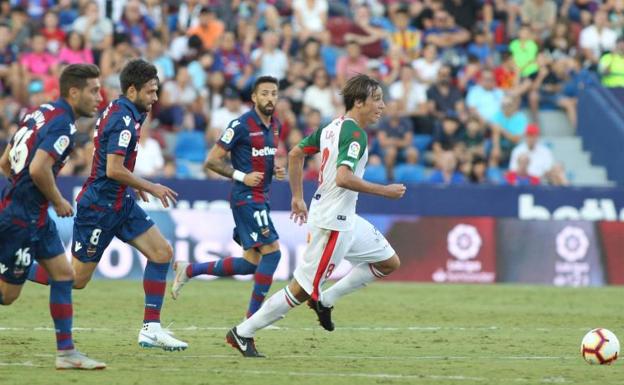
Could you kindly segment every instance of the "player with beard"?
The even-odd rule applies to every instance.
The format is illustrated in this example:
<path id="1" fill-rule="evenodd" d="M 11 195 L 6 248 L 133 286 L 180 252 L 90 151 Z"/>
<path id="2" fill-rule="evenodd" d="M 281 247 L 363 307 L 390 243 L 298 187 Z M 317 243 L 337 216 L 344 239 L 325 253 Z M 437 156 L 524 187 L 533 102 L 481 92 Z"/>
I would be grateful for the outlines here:
<path id="1" fill-rule="evenodd" d="M 177 298 L 183 285 L 191 278 L 200 275 L 225 276 L 254 274 L 254 285 L 246 316 L 250 317 L 259 309 L 272 283 L 273 276 L 281 256 L 277 233 L 270 218 L 269 187 L 274 175 L 278 181 L 285 178 L 285 169 L 274 164 L 280 130 L 280 123 L 273 115 L 278 97 L 278 79 L 268 76 L 263 76 L 256 79 L 251 96 L 255 107 L 231 122 L 209 154 L 204 167 L 234 180 L 230 201 L 235 224 L 233 237 L 244 249 L 243 258 L 230 257 L 206 263 L 193 263 L 175 262 L 174 269 L 176 273 L 172 289 L 173 299 Z M 231 157 L 231 165 L 226 161 L 229 153 Z"/>
<path id="2" fill-rule="evenodd" d="M 72 248 L 75 290 L 84 288 L 90 280 L 104 251 L 115 236 L 136 248 L 148 259 L 144 274 L 145 305 L 143 327 L 140 331 L 138 341 L 141 347 L 157 347 L 167 350 L 185 350 L 188 344 L 171 336 L 160 324 L 160 313 L 166 288 L 166 278 L 173 250 L 148 215 L 137 205 L 135 197 L 130 195 L 129 187 L 135 189 L 140 198 L 147 202 L 147 192 L 160 200 L 165 208 L 176 201 L 177 193 L 165 186 L 148 181 L 133 174 L 137 153 L 141 126 L 153 105 L 157 100 L 158 80 L 156 67 L 141 59 L 131 61 L 121 70 L 120 81 L 123 95 L 110 103 L 97 120 L 94 136 L 94 153 L 91 173 L 77 198 L 77 212 L 74 223 Z M 46 277 L 36 273 L 37 282 L 44 283 Z"/>

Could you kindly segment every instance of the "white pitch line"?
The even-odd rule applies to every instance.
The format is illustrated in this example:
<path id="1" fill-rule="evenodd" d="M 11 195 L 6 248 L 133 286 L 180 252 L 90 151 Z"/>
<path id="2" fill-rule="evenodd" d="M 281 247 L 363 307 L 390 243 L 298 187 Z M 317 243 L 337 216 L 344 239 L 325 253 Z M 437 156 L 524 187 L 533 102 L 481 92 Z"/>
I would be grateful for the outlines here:
<path id="1" fill-rule="evenodd" d="M 37 367 L 40 365 L 36 365 L 34 364 L 30 361 L 25 361 L 27 362 L 0 362 L 0 366 L 14 366 L 33 367 Z"/>
<path id="2" fill-rule="evenodd" d="M 532 360 L 536 361 L 543 360 L 562 360 L 579 359 L 575 356 L 483 356 L 449 356 L 445 355 L 423 356 L 368 356 L 346 355 L 325 355 L 321 356 L 303 355 L 271 355 L 270 358 L 281 359 L 290 359 L 321 360 L 333 359 L 338 360 L 370 360 L 407 361 L 430 360 L 486 360 L 490 361 L 497 360 Z M 172 359 L 203 358 L 218 359 L 222 358 L 227 359 L 238 357 L 238 355 L 232 354 L 201 354 L 197 355 L 177 354 L 176 355 L 154 356 L 159 358 Z"/>

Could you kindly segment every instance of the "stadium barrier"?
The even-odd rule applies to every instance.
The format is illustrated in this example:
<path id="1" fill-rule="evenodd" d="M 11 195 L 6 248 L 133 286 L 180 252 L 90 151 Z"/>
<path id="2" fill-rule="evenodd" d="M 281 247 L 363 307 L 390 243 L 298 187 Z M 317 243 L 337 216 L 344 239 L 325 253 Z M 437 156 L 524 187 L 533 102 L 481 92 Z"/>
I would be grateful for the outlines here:
<path id="1" fill-rule="evenodd" d="M 405 199 L 394 201 L 361 196 L 357 211 L 377 227 L 388 239 L 402 259 L 402 267 L 388 279 L 433 282 L 480 283 L 506 282 L 543 284 L 565 286 L 599 286 L 607 284 L 624 284 L 624 190 L 617 188 L 555 188 L 547 187 L 521 188 L 505 186 L 447 186 L 416 185 L 410 186 Z M 233 220 L 226 200 L 231 184 L 219 181 L 170 181 L 164 181 L 181 195 L 177 208 L 164 210 L 155 202 L 143 205 L 172 245 L 176 260 L 203 262 L 229 255 L 241 256 L 241 249 L 232 239 Z M 275 183 L 272 188 L 272 218 L 279 234 L 286 235 L 281 238 L 282 256 L 276 275 L 277 279 L 289 279 L 305 248 L 307 229 L 290 222 L 289 215 L 290 194 L 286 183 Z M 96 278 L 119 279 L 140 279 L 146 260 L 125 243 L 115 239 L 106 251 L 95 274 Z M 56 218 L 53 214 L 69 256 L 73 222 L 72 218 Z M 59 186 L 66 197 L 75 197 L 79 191 L 82 180 L 75 178 L 59 178 Z M 334 270 L 333 278 L 342 277 L 350 268 L 349 262 L 344 262 Z M 306 185 L 306 196 L 312 196 L 314 185 Z"/>

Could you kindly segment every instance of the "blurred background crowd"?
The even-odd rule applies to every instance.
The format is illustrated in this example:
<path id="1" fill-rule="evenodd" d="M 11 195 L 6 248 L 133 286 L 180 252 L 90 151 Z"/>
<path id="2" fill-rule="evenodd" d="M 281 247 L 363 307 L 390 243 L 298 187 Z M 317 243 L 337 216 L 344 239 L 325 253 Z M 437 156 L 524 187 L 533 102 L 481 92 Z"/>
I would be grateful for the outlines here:
<path id="1" fill-rule="evenodd" d="M 368 127 L 370 160 L 366 176 L 369 180 L 423 183 L 479 183 L 525 185 L 544 184 L 569 185 L 567 172 L 541 137 L 546 121 L 540 118 L 540 110 L 563 110 L 570 126 L 575 127 L 578 92 L 589 82 L 601 80 L 606 87 L 624 87 L 624 0 L 267 0 L 263 1 L 159 0 L 0 0 L 0 147 L 4 147 L 26 111 L 58 96 L 58 76 L 64 65 L 83 62 L 98 64 L 102 72 L 104 104 L 120 95 L 119 72 L 128 60 L 142 57 L 157 65 L 161 84 L 159 100 L 142 130 L 136 172 L 142 175 L 184 178 L 217 178 L 202 171 L 203 159 L 229 122 L 250 108 L 250 88 L 256 76 L 271 75 L 279 78 L 281 97 L 275 111 L 283 126 L 278 156 L 283 163 L 288 150 L 305 136 L 344 112 L 339 89 L 355 73 L 368 73 L 381 81 L 387 103 L 385 117 L 374 127 Z M 68 175 L 87 175 L 91 166 L 93 120 L 79 121 L 78 146 L 62 173 Z M 319 161 L 312 159 L 307 163 L 306 179 L 317 180 Z"/>

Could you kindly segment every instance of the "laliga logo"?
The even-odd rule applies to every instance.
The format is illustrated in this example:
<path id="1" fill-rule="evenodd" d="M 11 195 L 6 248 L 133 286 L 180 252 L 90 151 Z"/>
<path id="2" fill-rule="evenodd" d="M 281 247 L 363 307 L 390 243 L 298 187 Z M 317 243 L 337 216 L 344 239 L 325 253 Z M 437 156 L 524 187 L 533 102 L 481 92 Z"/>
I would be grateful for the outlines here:
<path id="1" fill-rule="evenodd" d="M 458 224 L 448 233 L 447 240 L 447 248 L 451 255 L 462 261 L 468 260 L 476 257 L 480 250 L 482 244 L 482 240 L 475 226 L 464 224 Z"/>
<path id="2" fill-rule="evenodd" d="M 574 226 L 565 226 L 559 233 L 556 238 L 556 250 L 558 255 L 567 262 L 576 262 L 582 259 L 586 256 L 589 246 L 589 240 L 585 232 L 582 228 Z"/>

